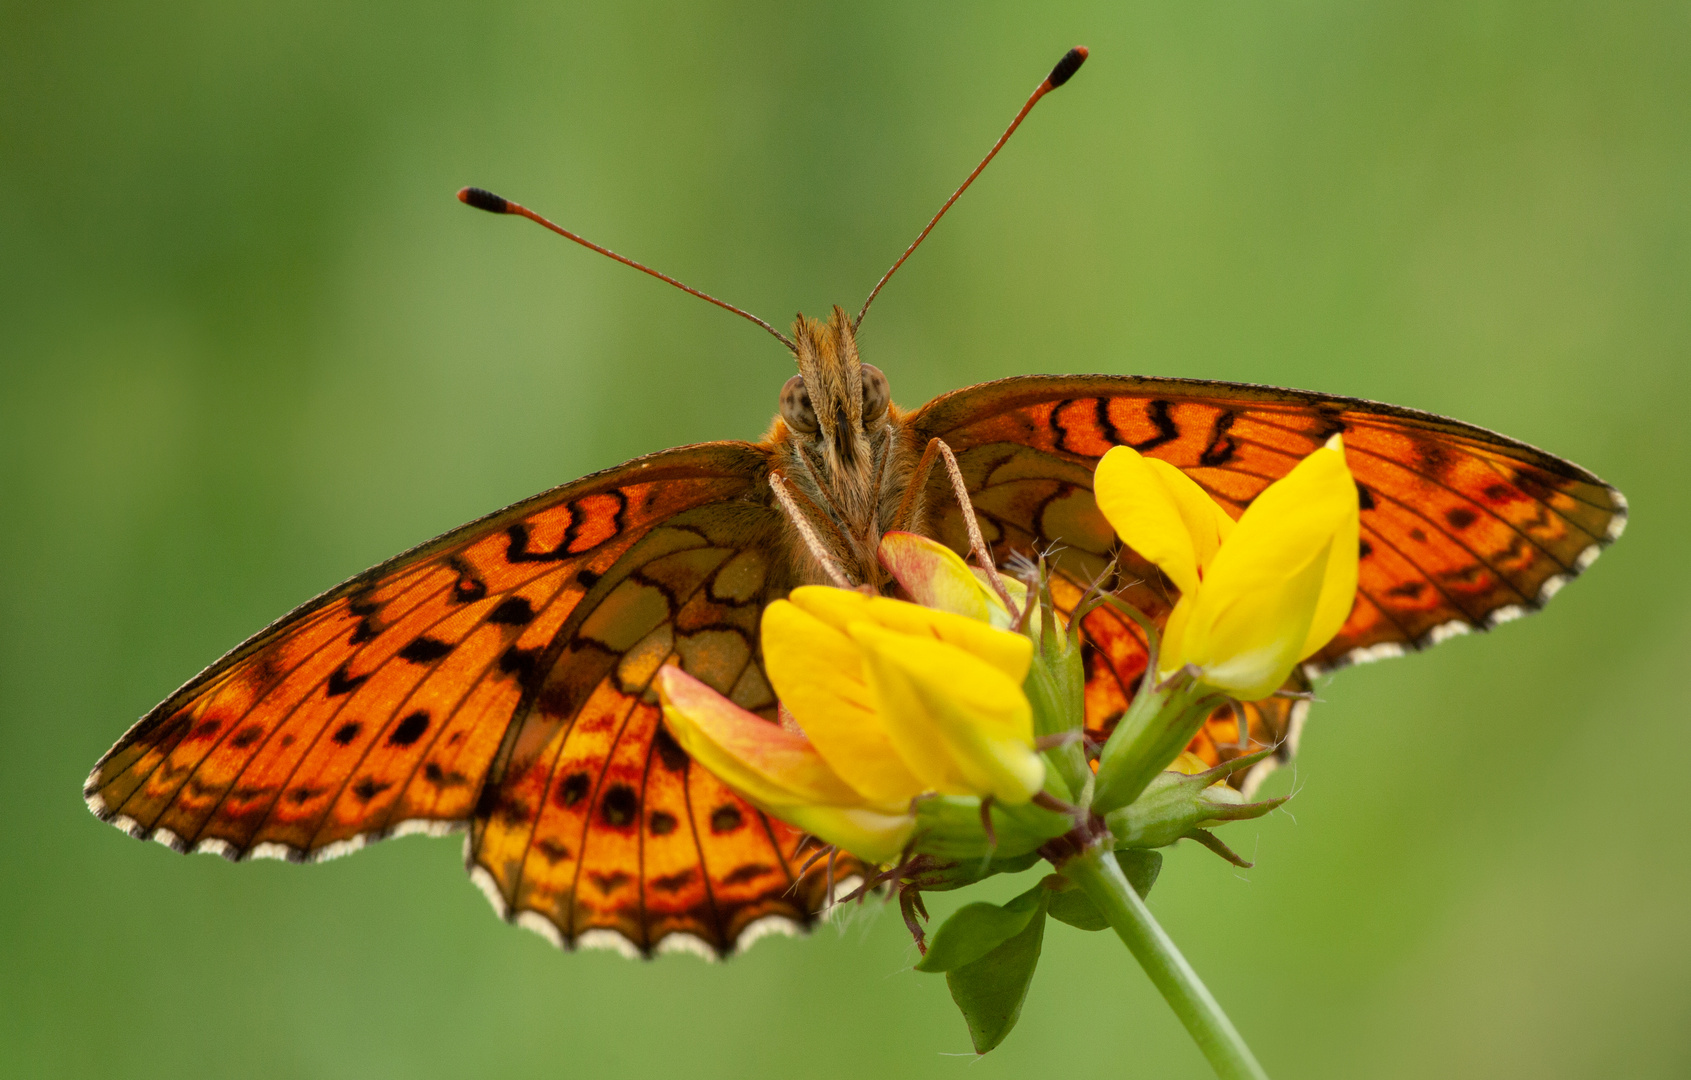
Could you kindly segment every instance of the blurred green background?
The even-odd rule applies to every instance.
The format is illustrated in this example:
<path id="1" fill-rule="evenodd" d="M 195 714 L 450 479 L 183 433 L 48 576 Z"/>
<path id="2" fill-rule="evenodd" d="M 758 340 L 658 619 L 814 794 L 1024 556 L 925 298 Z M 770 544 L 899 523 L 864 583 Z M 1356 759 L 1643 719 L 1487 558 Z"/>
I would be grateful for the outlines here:
<path id="1" fill-rule="evenodd" d="M 999 1051 L 971 1065 L 962 1022 L 892 914 L 760 946 L 725 966 L 562 953 L 495 919 L 459 869 L 459 840 L 404 840 L 317 867 L 180 857 L 96 823 L 78 796 L 87 768 L 133 719 L 226 648 L 295 603 L 391 553 L 538 489 L 673 443 L 760 434 L 790 365 L 759 330 L 530 227 L 459 207 L 454 189 L 481 183 L 773 320 L 857 303 L 1067 46 L 1088 43 L 1093 59 L 1028 125 L 878 303 L 862 344 L 906 405 L 971 382 L 1025 372 L 1130 372 L 1266 382 L 1383 399 L 1490 426 L 1586 464 L 1632 497 L 1632 531 L 1543 615 L 1415 657 L 1340 673 L 1307 728 L 1291 811 L 1229 830 L 1257 869 L 1237 872 L 1191 844 L 1173 851 L 1152 903 L 1276 1077 L 1683 1076 L 1691 1071 L 1691 845 L 1681 791 L 1691 654 L 1691 562 L 1684 553 L 1691 335 L 1691 8 L 1684 3 L 1318 2 L 877 3 L 358 4 L 0 4 L 0 816 L 0 1073 L 22 1077 L 744 1076 L 1205 1077 L 1204 1062 L 1118 943 L 1055 925 L 1020 1027 Z"/>

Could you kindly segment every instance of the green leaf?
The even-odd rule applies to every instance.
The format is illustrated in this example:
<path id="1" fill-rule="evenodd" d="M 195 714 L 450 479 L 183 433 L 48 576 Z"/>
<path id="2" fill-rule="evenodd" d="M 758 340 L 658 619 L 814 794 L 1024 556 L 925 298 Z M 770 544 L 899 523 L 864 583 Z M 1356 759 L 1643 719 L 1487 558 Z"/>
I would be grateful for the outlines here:
<path id="1" fill-rule="evenodd" d="M 1022 930 L 973 962 L 947 972 L 948 987 L 966 1022 L 976 1054 L 985 1054 L 1002 1042 L 1018 1021 L 1040 955 L 1045 921 L 1042 901 L 1036 901 L 1034 914 Z"/>
<path id="2" fill-rule="evenodd" d="M 1099 931 L 1108 928 L 1108 921 L 1081 889 L 1074 888 L 1053 894 L 1047 903 L 1050 916 L 1085 931 Z M 1162 860 L 1161 852 L 1136 849 L 1123 849 L 1115 853 L 1117 860 L 1129 882 L 1142 899 L 1147 896 L 1160 871 Z"/>
<path id="3" fill-rule="evenodd" d="M 1048 905 L 1048 910 L 1051 917 L 1085 931 L 1099 931 L 1108 928 L 1108 922 L 1084 892 L 1076 887 L 1052 895 Z"/>
<path id="4" fill-rule="evenodd" d="M 916 970 L 926 972 L 948 972 L 979 960 L 1022 931 L 1037 916 L 1042 916 L 1047 892 L 1040 884 L 1001 906 L 980 902 L 964 905 L 952 914 L 934 935 L 922 960 L 914 966 Z"/>
<path id="5" fill-rule="evenodd" d="M 1163 862 L 1163 857 L 1160 851 L 1141 849 L 1122 849 L 1115 852 L 1115 856 L 1125 875 L 1137 894 L 1142 898 L 1147 897 L 1159 875 Z"/>

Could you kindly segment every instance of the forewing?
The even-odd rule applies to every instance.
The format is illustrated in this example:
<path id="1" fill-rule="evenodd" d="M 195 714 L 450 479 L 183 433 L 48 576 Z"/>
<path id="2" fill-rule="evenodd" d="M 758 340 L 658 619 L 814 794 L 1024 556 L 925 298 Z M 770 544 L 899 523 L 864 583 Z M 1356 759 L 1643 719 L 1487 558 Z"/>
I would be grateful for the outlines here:
<path id="1" fill-rule="evenodd" d="M 92 810 L 137 837 L 157 839 L 176 849 L 303 860 L 332 857 L 393 834 L 455 831 L 469 824 L 478 806 L 512 807 L 492 796 L 527 751 L 521 737 L 549 724 L 566 728 L 591 695 L 565 701 L 569 688 L 594 686 L 608 670 L 646 663 L 655 628 L 669 626 L 678 645 L 666 657 L 717 686 L 727 665 L 740 663 L 743 700 L 763 683 L 745 638 L 746 615 L 726 619 L 740 648 L 686 620 L 702 608 L 655 605 L 639 583 L 683 579 L 704 565 L 696 551 L 706 532 L 724 555 L 701 580 L 754 614 L 767 590 L 781 585 L 783 561 L 770 544 L 773 517 L 764 502 L 765 452 L 747 443 L 716 443 L 659 453 L 525 500 L 373 568 L 298 608 L 211 666 L 138 722 L 97 764 L 84 791 Z M 657 756 L 665 762 L 659 782 L 639 787 L 628 822 L 663 822 L 678 798 L 710 800 L 703 834 L 676 812 L 669 845 L 596 848 L 583 872 L 644 881 L 649 867 L 667 882 L 686 874 L 717 904 L 665 922 L 643 907 L 619 926 L 646 949 L 672 930 L 687 930 L 720 951 L 732 947 L 742 909 L 807 923 L 820 900 L 820 888 L 782 878 L 802 837 L 711 786 L 678 749 L 658 738 L 648 693 L 629 696 L 640 719 L 594 747 L 600 772 Z M 739 838 L 760 833 L 772 877 L 732 876 L 752 860 Z M 708 826 L 708 812 L 734 806 L 748 826 L 722 841 Z"/>
<path id="2" fill-rule="evenodd" d="M 1497 434 L 1435 415 L 1359 400 L 1249 385 L 1123 376 L 1033 376 L 984 384 L 937 398 L 911 418 L 918 439 L 943 438 L 955 451 L 986 536 L 1000 559 L 1058 549 L 1056 563 L 1073 597 L 1121 554 L 1121 582 L 1140 582 L 1124 595 L 1161 622 L 1169 610 L 1172 588 L 1155 568 L 1122 549 L 1091 498 L 1092 468 L 1110 446 L 1126 445 L 1179 466 L 1236 516 L 1269 484 L 1336 433 L 1342 433 L 1362 508 L 1358 599 L 1340 633 L 1305 665 L 1303 676 L 1424 647 L 1469 630 L 1483 630 L 1539 608 L 1625 528 L 1626 504 L 1620 493 L 1576 465 Z M 1102 610 L 1088 619 L 1088 725 L 1106 731 L 1124 708 L 1145 665 L 1144 643 L 1136 628 L 1120 616 Z M 1252 739 L 1290 751 L 1304 702 L 1281 698 L 1244 707 Z M 1215 716 L 1192 748 L 1212 760 L 1244 750 L 1232 712 Z M 938 476 L 926 493 L 933 527 L 946 542 L 963 547 L 962 523 Z"/>

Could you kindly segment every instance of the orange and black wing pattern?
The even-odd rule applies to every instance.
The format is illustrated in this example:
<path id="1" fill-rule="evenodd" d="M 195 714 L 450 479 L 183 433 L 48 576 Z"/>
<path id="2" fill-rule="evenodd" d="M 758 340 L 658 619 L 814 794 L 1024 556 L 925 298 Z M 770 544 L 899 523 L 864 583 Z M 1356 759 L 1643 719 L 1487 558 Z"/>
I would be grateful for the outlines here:
<path id="1" fill-rule="evenodd" d="M 824 901 L 820 876 L 799 874 L 800 834 L 761 815 L 691 763 L 659 727 L 649 680 L 660 664 L 677 663 L 747 707 L 775 716 L 754 643 L 758 613 L 766 599 L 787 591 L 777 520 L 767 504 L 765 451 L 745 443 L 715 443 L 658 453 L 528 499 L 384 563 L 301 606 L 212 665 L 137 723 L 95 766 L 84 791 L 92 811 L 135 836 L 231 858 L 325 859 L 391 835 L 471 830 L 466 862 L 503 916 L 541 930 L 559 944 L 610 944 L 596 930 L 645 953 L 677 940 L 712 953 L 730 952 L 750 927 L 806 926 Z"/>
<path id="2" fill-rule="evenodd" d="M 1308 662 L 1293 684 L 1346 664 L 1403 654 L 1473 630 L 1484 630 L 1540 608 L 1625 528 L 1626 504 L 1621 494 L 1584 469 L 1520 442 L 1436 415 L 1359 400 L 1259 386 L 1125 376 L 1031 376 L 983 384 L 936 398 L 911 418 L 919 439 L 944 438 L 956 454 L 982 526 L 999 559 L 1053 551 L 1068 604 L 1118 555 L 1124 596 L 1161 623 L 1171 606 L 1171 587 L 1153 567 L 1122 549 L 1092 500 L 1092 468 L 1109 447 L 1123 444 L 1178 466 L 1236 516 L 1270 483 L 1336 433 L 1342 433 L 1361 506 L 1360 579 L 1355 607 L 1336 638 Z M 1130 620 L 1103 609 L 1088 618 L 1088 726 L 1103 733 L 1124 710 L 1146 663 L 1144 641 Z M 1266 745 L 1292 751 L 1305 702 L 1279 698 L 1242 707 L 1247 737 L 1233 711 L 1217 713 L 1191 749 L 1212 761 Z M 928 498 L 938 536 L 959 548 L 966 546 L 955 506 L 948 510 L 943 478 L 934 476 Z"/>

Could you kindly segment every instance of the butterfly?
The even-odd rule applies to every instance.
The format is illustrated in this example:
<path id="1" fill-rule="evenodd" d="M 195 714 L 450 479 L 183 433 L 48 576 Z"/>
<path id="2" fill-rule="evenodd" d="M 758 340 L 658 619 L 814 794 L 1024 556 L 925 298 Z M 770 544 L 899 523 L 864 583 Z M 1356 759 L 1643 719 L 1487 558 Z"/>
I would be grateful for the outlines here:
<path id="1" fill-rule="evenodd" d="M 776 721 L 778 704 L 761 667 L 757 633 L 762 607 L 803 582 L 889 588 L 874 551 L 885 530 L 915 530 L 999 564 L 1046 557 L 1058 606 L 1067 612 L 1099 581 L 1161 623 L 1172 606 L 1167 579 L 1119 542 L 1091 498 L 1092 467 L 1118 444 L 1177 465 L 1234 514 L 1333 434 L 1342 432 L 1361 507 L 1360 576 L 1355 606 L 1339 634 L 1275 697 L 1213 714 L 1190 748 L 1211 763 L 1265 747 L 1276 751 L 1237 782 L 1248 789 L 1295 750 L 1311 677 L 1347 664 L 1400 654 L 1537 610 L 1620 534 L 1627 517 L 1623 496 L 1583 468 L 1477 426 L 1374 402 L 1254 385 L 1116 375 L 1018 377 L 961 389 L 909 412 L 892 403 L 887 376 L 859 356 L 856 319 L 836 307 L 826 321 L 798 317 L 790 337 L 746 313 L 575 236 L 522 207 L 476 188 L 459 195 L 478 208 L 521 215 L 756 321 L 790 348 L 799 370 L 778 393 L 779 412 L 763 441 L 707 443 L 662 451 L 549 490 L 396 556 L 303 604 L 219 659 L 137 722 L 94 767 L 84 791 L 93 813 L 138 838 L 233 859 L 325 860 L 393 835 L 465 832 L 465 865 L 501 915 L 565 946 L 730 954 L 766 933 L 807 927 L 829 903 L 834 882 L 809 837 L 752 807 L 694 763 L 664 729 L 651 683 L 661 665 L 676 664 L 746 708 Z M 1146 640 L 1132 621 L 1103 606 L 1083 619 L 1087 729 L 1101 740 L 1126 708 L 1147 662 Z M 917 238 L 918 244 L 1045 93 L 1065 83 L 1087 54 L 1073 49 L 1041 85 L 997 144 Z"/>

